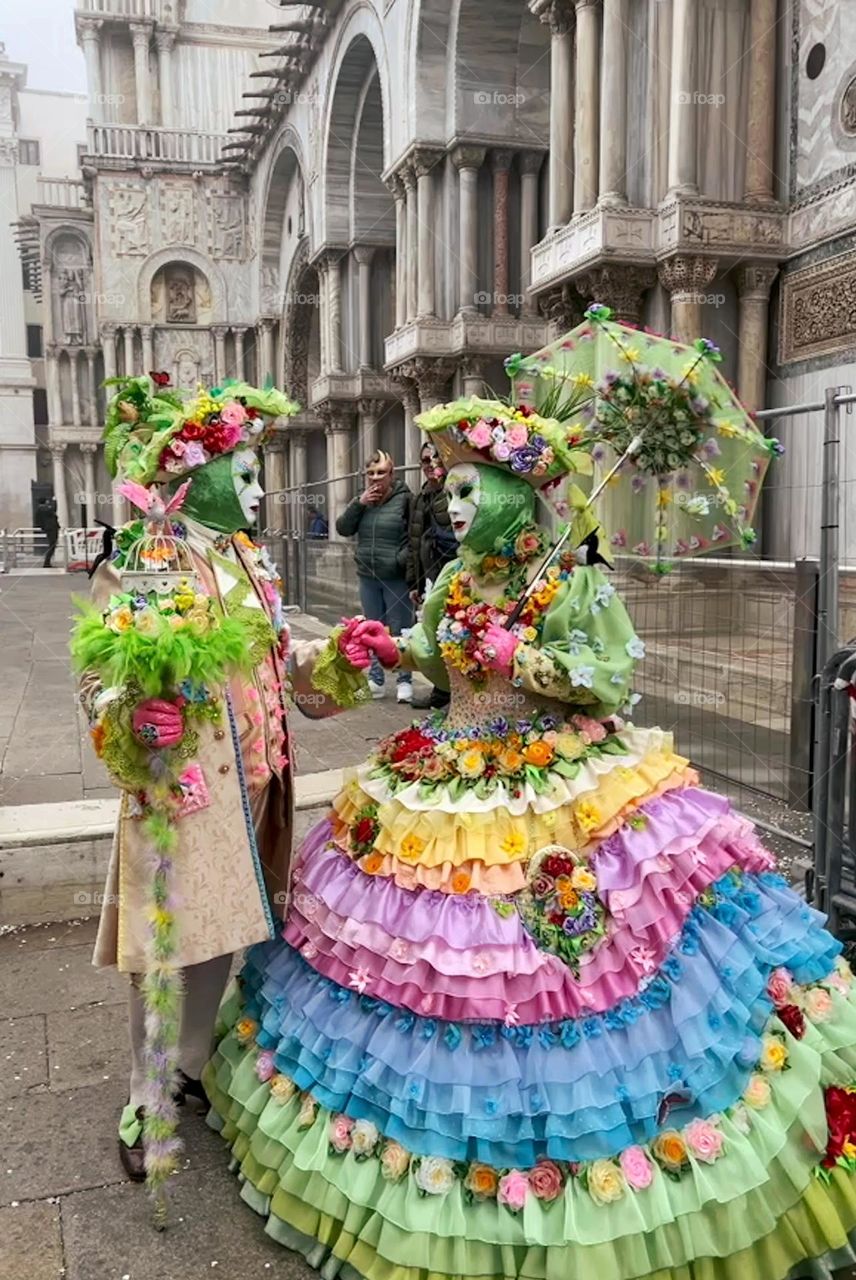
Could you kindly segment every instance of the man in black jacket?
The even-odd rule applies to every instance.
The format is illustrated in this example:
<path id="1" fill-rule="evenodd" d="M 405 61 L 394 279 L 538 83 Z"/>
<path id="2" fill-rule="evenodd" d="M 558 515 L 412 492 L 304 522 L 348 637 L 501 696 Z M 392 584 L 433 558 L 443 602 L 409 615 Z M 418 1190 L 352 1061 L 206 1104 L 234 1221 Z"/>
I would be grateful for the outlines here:
<path id="1" fill-rule="evenodd" d="M 394 636 L 413 624 L 413 611 L 407 579 L 408 536 L 413 495 L 403 480 L 395 479 L 393 461 L 389 454 L 379 450 L 365 464 L 366 484 L 360 496 L 354 499 L 336 521 L 337 532 L 343 537 L 356 536 L 356 561 L 362 610 L 366 618 L 383 622 Z M 375 658 L 369 674 L 369 684 L 374 697 L 383 697 L 385 678 L 383 669 Z M 412 702 L 412 681 L 410 672 L 399 672 L 397 679 L 397 701 Z"/>
<path id="2" fill-rule="evenodd" d="M 427 441 L 422 447 L 420 456 L 424 484 L 413 500 L 410 519 L 407 576 L 413 602 L 418 608 L 445 564 L 459 555 L 457 541 L 452 531 L 444 482 L 446 473 L 435 447 Z M 448 704 L 450 694 L 434 686 L 429 696 L 413 700 L 416 708 L 438 708 Z"/>

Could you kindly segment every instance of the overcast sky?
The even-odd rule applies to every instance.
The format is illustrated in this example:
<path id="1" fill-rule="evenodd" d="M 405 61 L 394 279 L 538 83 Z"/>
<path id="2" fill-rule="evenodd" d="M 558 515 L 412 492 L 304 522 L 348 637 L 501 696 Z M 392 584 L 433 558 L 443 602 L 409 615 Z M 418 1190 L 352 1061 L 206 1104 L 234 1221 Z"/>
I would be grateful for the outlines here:
<path id="1" fill-rule="evenodd" d="M 75 0 L 0 0 L 0 41 L 5 42 L 7 55 L 14 61 L 28 64 L 26 87 L 30 88 L 71 92 L 85 92 L 86 84 L 83 55 L 75 41 L 73 14 Z"/>

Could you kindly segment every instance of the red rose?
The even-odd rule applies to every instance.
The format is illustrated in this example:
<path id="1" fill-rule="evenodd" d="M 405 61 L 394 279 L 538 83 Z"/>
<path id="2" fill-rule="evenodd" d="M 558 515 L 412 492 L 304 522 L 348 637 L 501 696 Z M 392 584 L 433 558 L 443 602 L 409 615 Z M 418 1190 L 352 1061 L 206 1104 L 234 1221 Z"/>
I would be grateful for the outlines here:
<path id="1" fill-rule="evenodd" d="M 246 410 L 246 416 L 252 420 L 257 419 L 262 416 L 259 410 L 255 408 L 245 406 Z M 244 404 L 243 399 L 240 403 Z"/>
<path id="2" fill-rule="evenodd" d="M 391 754 L 391 758 L 394 763 L 398 763 L 407 757 L 427 748 L 433 748 L 432 740 L 423 735 L 418 729 L 409 729 L 396 736 Z"/>
<path id="3" fill-rule="evenodd" d="M 369 845 L 373 844 L 376 832 L 375 821 L 370 818 L 363 818 L 357 824 L 353 832 L 354 842 L 359 845 Z"/>
<path id="4" fill-rule="evenodd" d="M 204 434 L 204 429 L 199 423 L 193 422 L 187 422 L 178 434 L 182 438 L 186 440 L 200 440 Z"/>
<path id="5" fill-rule="evenodd" d="M 161 387 L 168 386 L 170 382 L 170 374 L 165 371 L 149 371 L 149 377 L 156 386 Z"/>
<path id="6" fill-rule="evenodd" d="M 573 864 L 571 860 L 553 855 L 552 855 L 542 861 L 541 868 L 547 875 L 555 877 L 562 875 L 571 873 L 573 870 Z"/>
<path id="7" fill-rule="evenodd" d="M 790 1004 L 778 1009 L 778 1016 L 793 1036 L 797 1039 L 802 1039 L 805 1033 L 805 1019 L 801 1010 L 796 1005 Z"/>

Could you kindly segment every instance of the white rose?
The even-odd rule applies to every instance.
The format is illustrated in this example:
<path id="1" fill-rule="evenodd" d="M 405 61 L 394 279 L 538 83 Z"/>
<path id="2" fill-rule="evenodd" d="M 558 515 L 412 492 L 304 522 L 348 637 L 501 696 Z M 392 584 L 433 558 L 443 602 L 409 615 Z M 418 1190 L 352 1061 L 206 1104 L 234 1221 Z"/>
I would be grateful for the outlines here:
<path id="1" fill-rule="evenodd" d="M 446 1194 L 452 1187 L 455 1181 L 454 1167 L 451 1161 L 445 1158 L 437 1157 L 427 1157 L 422 1159 L 415 1173 L 415 1180 L 418 1188 L 427 1194 L 436 1195 Z"/>
<path id="2" fill-rule="evenodd" d="M 378 1128 L 371 1122 L 362 1119 L 356 1121 L 351 1132 L 351 1147 L 355 1156 L 362 1157 L 372 1154 L 377 1145 L 380 1136 Z"/>

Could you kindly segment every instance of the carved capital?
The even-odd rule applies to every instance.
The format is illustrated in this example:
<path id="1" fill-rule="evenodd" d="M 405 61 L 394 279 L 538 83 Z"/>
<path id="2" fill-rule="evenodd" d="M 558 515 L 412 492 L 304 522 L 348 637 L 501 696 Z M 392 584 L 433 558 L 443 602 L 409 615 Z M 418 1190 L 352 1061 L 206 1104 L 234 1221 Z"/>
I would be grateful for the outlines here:
<path id="1" fill-rule="evenodd" d="M 357 402 L 357 410 L 360 417 L 376 421 L 383 413 L 386 407 L 386 403 L 383 399 L 367 398 L 360 398 Z"/>
<path id="2" fill-rule="evenodd" d="M 359 265 L 371 264 L 375 253 L 375 246 L 364 246 L 355 246 L 353 250 L 354 258 Z"/>
<path id="3" fill-rule="evenodd" d="M 102 342 L 109 341 L 115 341 L 118 329 L 117 323 L 113 322 L 103 322 L 100 327 L 100 334 Z"/>
<path id="4" fill-rule="evenodd" d="M 388 175 L 384 180 L 384 184 L 393 196 L 396 202 L 403 200 L 405 198 L 406 190 L 402 175 L 398 170 Z"/>
<path id="5" fill-rule="evenodd" d="M 98 452 L 99 445 L 97 443 L 81 442 L 79 446 L 80 449 L 83 454 L 94 455 Z"/>
<path id="6" fill-rule="evenodd" d="M 329 436 L 341 433 L 351 433 L 353 429 L 353 409 L 351 405 L 337 401 L 327 400 L 315 406 L 315 412 L 323 423 L 325 435 Z"/>
<path id="7" fill-rule="evenodd" d="M 262 317 L 258 319 L 256 327 L 260 335 L 265 335 L 271 333 L 275 322 L 271 317 Z"/>
<path id="8" fill-rule="evenodd" d="M 595 301 L 603 302 L 612 309 L 617 320 L 633 323 L 639 323 L 642 311 L 642 294 L 656 284 L 656 274 L 652 268 L 627 264 L 595 267 L 584 273 L 575 280 L 576 289 L 587 305 Z"/>
<path id="9" fill-rule="evenodd" d="M 424 402 L 431 401 L 437 402 L 443 399 L 446 387 L 454 372 L 455 364 L 452 360 L 445 358 L 419 357 L 404 363 L 395 370 L 395 377 L 408 379 L 417 387 L 420 399 Z"/>
<path id="10" fill-rule="evenodd" d="M 551 29 L 551 33 L 555 36 L 567 35 L 572 29 L 574 20 L 574 9 L 573 0 L 529 0 L 529 10 Z"/>
<path id="11" fill-rule="evenodd" d="M 67 442 L 52 442 L 49 447 L 52 458 L 59 463 L 63 462 L 67 447 Z"/>
<path id="12" fill-rule="evenodd" d="M 443 158 L 445 153 L 441 148 L 421 147 L 412 152 L 411 159 L 417 179 L 427 176 Z"/>
<path id="13" fill-rule="evenodd" d="M 224 341 L 229 330 L 229 326 L 225 325 L 211 325 L 210 331 L 215 340 Z M 273 320 L 266 320 L 262 322 L 272 328 L 273 324 Z"/>
<path id="14" fill-rule="evenodd" d="M 129 28 L 132 36 L 132 42 L 135 48 L 140 47 L 148 49 L 153 27 L 153 23 L 150 21 L 136 21 L 129 24 Z"/>
<path id="15" fill-rule="evenodd" d="M 761 263 L 749 263 L 739 266 L 737 273 L 737 280 L 738 292 L 741 299 L 768 301 L 772 284 L 778 273 L 778 268 L 775 264 Z"/>
<path id="16" fill-rule="evenodd" d="M 544 153 L 539 151 L 524 151 L 518 153 L 518 161 L 521 174 L 526 174 L 539 175 L 544 159 Z"/>
<path id="17" fill-rule="evenodd" d="M 466 168 L 479 169 L 483 164 L 486 153 L 486 148 L 472 145 L 462 145 L 456 147 L 451 154 L 452 161 L 458 170 Z"/>
<path id="18" fill-rule="evenodd" d="M 501 172 L 506 172 L 510 170 L 514 154 L 512 150 L 508 149 L 496 149 L 491 151 L 491 168 L 494 173 Z"/>
<path id="19" fill-rule="evenodd" d="M 141 324 L 139 327 L 139 332 L 142 338 L 146 340 L 151 338 L 154 330 L 154 326 L 150 324 Z"/>
<path id="20" fill-rule="evenodd" d="M 76 29 L 81 41 L 84 42 L 93 41 L 97 42 L 100 37 L 100 31 L 103 25 L 103 20 L 99 18 L 89 17 L 76 17 Z"/>
<path id="21" fill-rule="evenodd" d="M 177 32 L 176 28 L 159 27 L 155 32 L 154 38 L 156 47 L 159 53 L 168 53 L 172 51 L 176 40 Z"/>
<path id="22" fill-rule="evenodd" d="M 554 325 L 559 334 L 567 332 L 582 321 L 584 308 L 577 293 L 571 285 L 564 283 L 547 290 L 538 297 L 538 307 L 541 314 Z"/>
<path id="23" fill-rule="evenodd" d="M 415 191 L 416 181 L 417 176 L 413 164 L 405 161 L 398 170 L 406 193 Z"/>
<path id="24" fill-rule="evenodd" d="M 658 277 L 671 296 L 673 301 L 697 294 L 708 287 L 715 277 L 718 265 L 717 259 L 701 256 L 677 255 L 658 264 Z"/>

